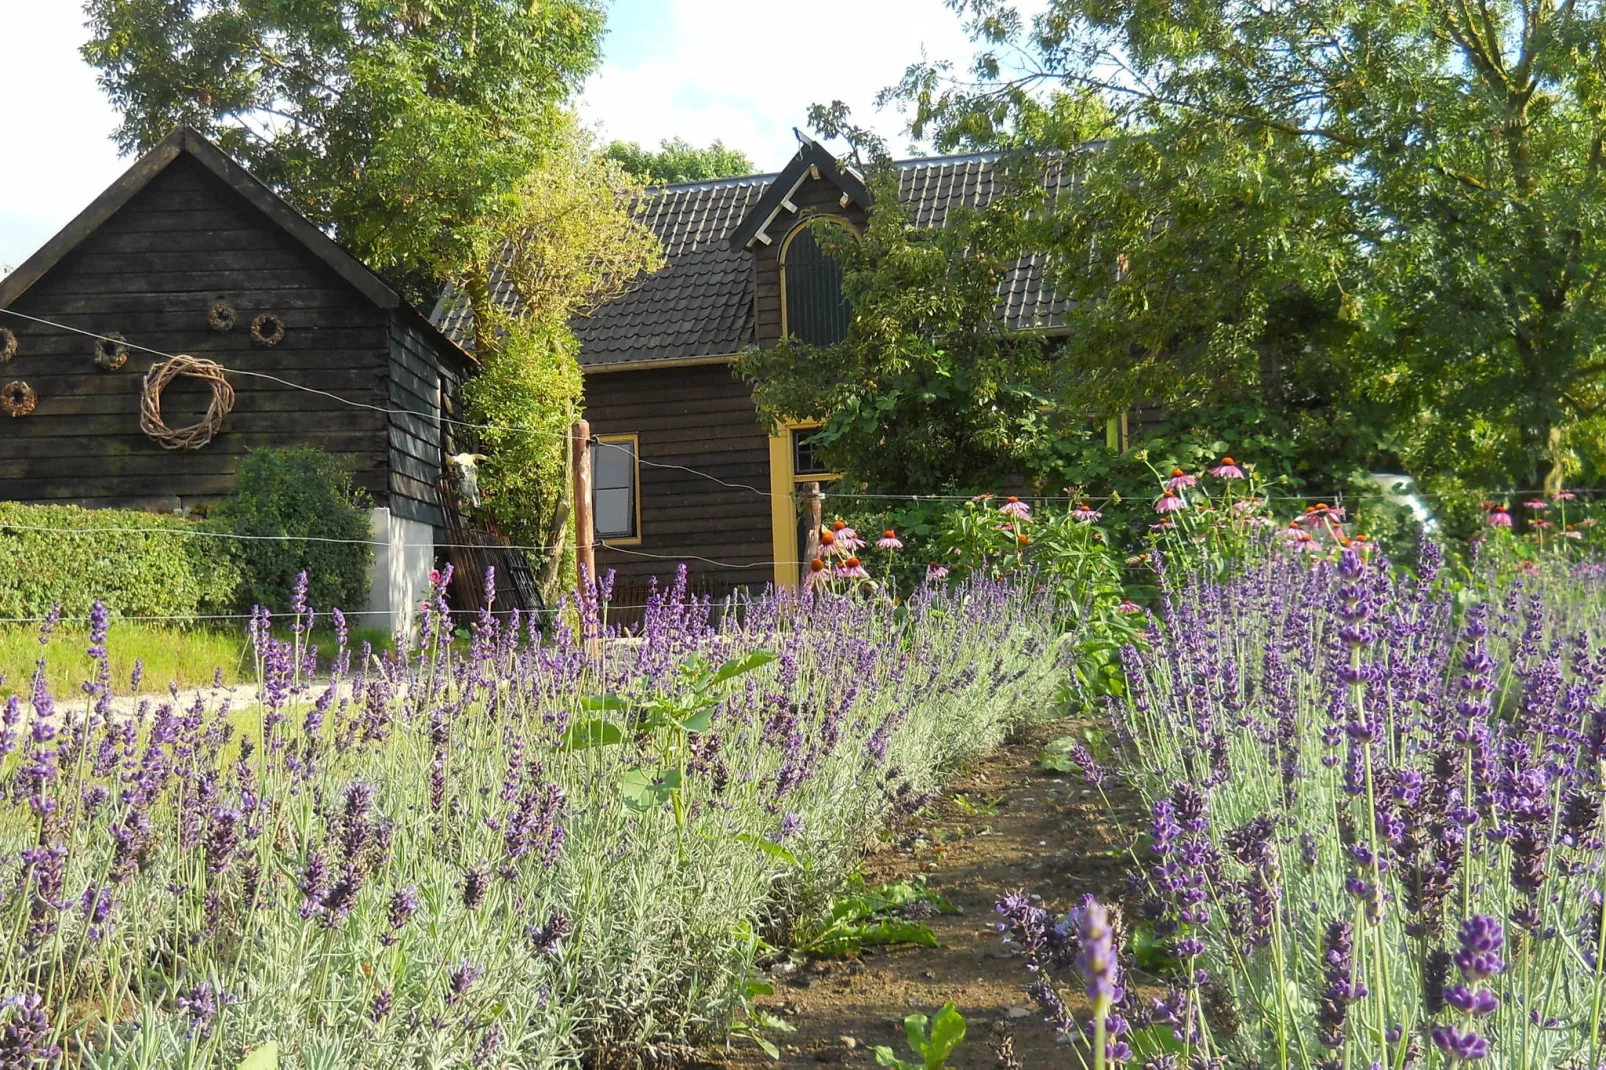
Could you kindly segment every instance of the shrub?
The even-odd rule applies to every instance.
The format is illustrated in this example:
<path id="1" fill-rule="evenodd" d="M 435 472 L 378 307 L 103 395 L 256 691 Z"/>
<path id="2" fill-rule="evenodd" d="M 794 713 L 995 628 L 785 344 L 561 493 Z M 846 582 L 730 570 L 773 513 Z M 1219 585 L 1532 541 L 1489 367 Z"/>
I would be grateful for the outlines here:
<path id="1" fill-rule="evenodd" d="M 230 609 L 241 581 L 237 564 L 222 540 L 185 535 L 200 528 L 194 521 L 137 511 L 85 509 L 73 506 L 28 505 L 0 502 L 0 617 L 40 617 L 58 603 L 68 616 L 82 616 L 99 599 L 117 615 L 188 617 Z"/>
<path id="2" fill-rule="evenodd" d="M 310 580 L 309 595 L 314 604 L 360 606 L 366 601 L 369 568 L 373 558 L 368 495 L 353 484 L 352 466 L 347 458 L 310 449 L 256 451 L 248 454 L 241 469 L 236 494 L 216 510 L 213 519 L 220 530 L 250 538 L 229 541 L 244 578 L 238 595 L 241 609 L 258 604 L 278 609 L 288 605 L 298 572 L 307 571 Z M 358 540 L 350 543 L 316 540 Z"/>
<path id="3" fill-rule="evenodd" d="M 385 661 L 337 656 L 327 685 L 292 688 L 303 641 L 258 635 L 264 702 L 242 719 L 222 694 L 140 720 L 108 718 L 83 728 L 80 763 L 59 774 L 50 735 L 23 731 L 16 741 L 17 790 L 0 795 L 0 857 L 22 860 L 32 894 L 9 894 L 0 908 L 10 938 L 0 952 L 0 1016 L 26 1002 L 62 1028 L 56 1039 L 84 1066 L 238 1068 L 243 1049 L 275 1042 L 301 1067 L 636 1066 L 682 1042 L 721 1036 L 739 1009 L 761 933 L 791 904 L 818 902 L 840 887 L 877 827 L 920 810 L 946 771 L 995 745 L 1015 722 L 1045 710 L 1067 653 L 1034 591 L 979 577 L 893 606 L 880 599 L 766 596 L 712 624 L 708 604 L 656 592 L 636 642 L 620 643 L 588 604 L 579 627 L 510 635 L 486 612 L 465 652 L 437 630 L 442 580 L 418 645 Z M 580 637 L 608 632 L 601 657 Z M 91 663 L 83 675 L 104 682 L 110 670 Z"/>

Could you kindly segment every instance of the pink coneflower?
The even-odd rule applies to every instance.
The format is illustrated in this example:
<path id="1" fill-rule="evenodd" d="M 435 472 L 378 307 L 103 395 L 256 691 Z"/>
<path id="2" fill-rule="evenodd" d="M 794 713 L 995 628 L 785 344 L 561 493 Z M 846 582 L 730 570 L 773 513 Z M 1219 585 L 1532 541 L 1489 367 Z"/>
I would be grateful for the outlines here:
<path id="1" fill-rule="evenodd" d="M 1123 600 L 1116 608 L 1116 612 L 1126 615 L 1142 614 L 1142 607 L 1128 600 Z"/>
<path id="2" fill-rule="evenodd" d="M 999 509 L 999 513 L 1025 521 L 1030 519 L 1030 509 L 1028 505 L 1011 495 Z"/>
<path id="3" fill-rule="evenodd" d="M 1197 482 L 1197 477 L 1186 473 L 1181 468 L 1174 468 L 1165 485 L 1166 490 L 1172 492 L 1194 486 Z"/>
<path id="4" fill-rule="evenodd" d="M 1567 525 L 1566 529 L 1563 533 L 1564 537 L 1575 539 L 1580 539 L 1584 536 L 1572 525 Z"/>
<path id="5" fill-rule="evenodd" d="M 851 552 L 864 548 L 866 543 L 853 528 L 845 526 L 836 532 L 837 544 L 846 551 Z"/>
<path id="6" fill-rule="evenodd" d="M 898 538 L 893 529 L 887 529 L 876 543 L 877 550 L 890 551 L 902 550 L 905 546 Z"/>
<path id="7" fill-rule="evenodd" d="M 949 574 L 949 570 L 938 562 L 931 562 L 928 566 L 925 577 L 927 582 L 937 582 L 946 578 Z"/>
<path id="8" fill-rule="evenodd" d="M 1596 518 L 1590 517 L 1578 522 L 1578 527 L 1594 527 L 1598 522 Z"/>
<path id="9" fill-rule="evenodd" d="M 1186 502 L 1172 490 L 1168 489 L 1155 503 L 1154 508 L 1155 512 L 1162 515 L 1188 508 Z"/>
<path id="10" fill-rule="evenodd" d="M 1541 519 L 1534 519 L 1529 522 L 1531 528 L 1540 529 L 1547 529 L 1553 526 L 1551 522 Z"/>
<path id="11" fill-rule="evenodd" d="M 1512 527 L 1512 519 L 1504 506 L 1496 504 L 1489 513 L 1488 522 L 1491 526 L 1507 528 Z"/>
<path id="12" fill-rule="evenodd" d="M 822 556 L 828 556 L 846 553 L 848 551 L 840 544 L 835 531 L 828 529 L 823 529 L 820 533 L 820 552 Z"/>
<path id="13" fill-rule="evenodd" d="M 837 579 L 869 579 L 869 575 L 864 569 L 859 559 L 850 556 L 834 571 Z"/>
<path id="14" fill-rule="evenodd" d="M 1217 478 L 1226 479 L 1240 480 L 1245 478 L 1244 472 L 1236 464 L 1230 456 L 1222 457 L 1221 463 L 1217 466 L 1208 470 L 1208 474 Z"/>
<path id="15" fill-rule="evenodd" d="M 1086 524 L 1095 523 L 1102 519 L 1102 513 L 1092 508 L 1086 503 L 1079 503 L 1077 507 L 1070 511 L 1070 516 L 1075 522 Z"/>
<path id="16" fill-rule="evenodd" d="M 1151 531 L 1168 531 L 1176 529 L 1176 524 L 1172 521 L 1168 520 L 1164 520 L 1159 522 L 1150 524 L 1149 527 Z"/>
<path id="17" fill-rule="evenodd" d="M 1524 507 L 1532 510 L 1541 511 L 1548 508 L 1548 503 L 1541 499 L 1536 498 L 1523 502 Z"/>
<path id="18" fill-rule="evenodd" d="M 1260 499 L 1256 498 L 1250 498 L 1237 501 L 1232 504 L 1232 510 L 1240 515 L 1252 512 L 1260 503 Z"/>
<path id="19" fill-rule="evenodd" d="M 1571 501 L 1576 499 L 1577 495 L 1572 492 L 1565 490 L 1559 490 L 1554 496 L 1556 500 L 1563 501 Z"/>

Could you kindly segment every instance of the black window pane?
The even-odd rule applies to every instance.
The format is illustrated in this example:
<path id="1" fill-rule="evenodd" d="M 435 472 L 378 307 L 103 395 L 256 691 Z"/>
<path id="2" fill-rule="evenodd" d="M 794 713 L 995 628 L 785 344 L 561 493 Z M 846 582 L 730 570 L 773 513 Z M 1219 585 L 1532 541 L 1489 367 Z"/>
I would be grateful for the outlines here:
<path id="1" fill-rule="evenodd" d="M 834 344 L 845 338 L 852 312 L 843 294 L 843 275 L 841 267 L 826 251 L 817 239 L 817 230 L 828 223 L 811 225 L 792 238 L 787 247 L 785 263 L 785 296 L 788 333 L 802 342 L 822 346 Z"/>
<path id="2" fill-rule="evenodd" d="M 826 474 L 830 470 L 820 459 L 812 439 L 817 433 L 816 429 L 792 431 L 793 461 L 794 474 L 798 476 Z"/>

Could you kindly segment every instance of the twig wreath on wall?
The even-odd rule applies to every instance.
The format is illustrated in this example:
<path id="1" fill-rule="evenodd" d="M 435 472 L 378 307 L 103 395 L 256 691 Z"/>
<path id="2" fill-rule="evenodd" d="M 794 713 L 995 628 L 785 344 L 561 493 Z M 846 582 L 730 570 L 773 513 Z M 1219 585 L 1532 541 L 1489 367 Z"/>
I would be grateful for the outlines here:
<path id="1" fill-rule="evenodd" d="M 0 408 L 13 417 L 29 416 L 35 409 L 37 402 L 37 395 L 33 388 L 22 380 L 13 380 L 0 387 Z"/>
<path id="2" fill-rule="evenodd" d="M 279 316 L 269 313 L 263 313 L 254 319 L 250 328 L 251 339 L 260 345 L 272 347 L 283 340 L 286 334 L 285 322 Z"/>
<path id="3" fill-rule="evenodd" d="M 0 363 L 10 361 L 16 354 L 18 347 L 18 342 L 14 333 L 8 329 L 0 327 Z"/>
<path id="4" fill-rule="evenodd" d="M 224 368 L 215 362 L 187 355 L 179 355 L 152 365 L 145 375 L 142 389 L 140 426 L 142 431 L 166 449 L 182 449 L 193 450 L 202 448 L 221 430 L 224 419 L 232 409 L 235 401 L 234 390 L 225 377 Z M 212 403 L 199 423 L 171 429 L 163 422 L 161 412 L 161 395 L 164 388 L 178 377 L 196 378 L 211 385 Z"/>
<path id="5" fill-rule="evenodd" d="M 100 368 L 107 371 L 115 371 L 121 369 L 127 362 L 129 354 L 125 338 L 118 332 L 110 332 L 106 336 L 97 338 L 94 344 L 94 362 Z"/>
<path id="6" fill-rule="evenodd" d="M 226 299 L 220 299 L 211 306 L 208 315 L 208 323 L 215 331 L 226 332 L 232 330 L 237 323 L 237 311 L 234 305 Z"/>

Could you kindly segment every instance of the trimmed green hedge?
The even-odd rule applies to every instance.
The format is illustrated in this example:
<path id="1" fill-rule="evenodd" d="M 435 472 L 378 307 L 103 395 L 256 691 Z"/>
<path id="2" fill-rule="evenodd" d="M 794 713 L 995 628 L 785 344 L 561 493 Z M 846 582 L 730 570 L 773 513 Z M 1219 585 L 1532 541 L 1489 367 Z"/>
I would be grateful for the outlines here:
<path id="1" fill-rule="evenodd" d="M 118 615 L 187 617 L 233 611 L 242 583 L 242 574 L 227 539 L 180 534 L 205 528 L 200 522 L 138 511 L 88 509 L 0 502 L 0 617 L 39 617 L 59 602 L 66 615 L 83 615 L 98 598 Z"/>

